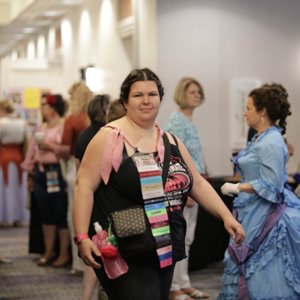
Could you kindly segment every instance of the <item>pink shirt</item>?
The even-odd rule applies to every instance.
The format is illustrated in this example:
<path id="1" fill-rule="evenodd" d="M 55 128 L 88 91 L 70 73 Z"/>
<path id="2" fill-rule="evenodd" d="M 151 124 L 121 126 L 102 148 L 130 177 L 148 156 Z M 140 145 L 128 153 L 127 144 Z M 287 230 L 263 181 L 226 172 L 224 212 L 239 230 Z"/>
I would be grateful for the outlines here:
<path id="1" fill-rule="evenodd" d="M 44 122 L 35 132 L 44 132 L 45 136 L 44 137 L 44 141 L 49 144 L 53 149 L 53 151 L 48 151 L 39 149 L 35 135 L 32 136 L 30 142 L 25 158 L 24 162 L 22 164 L 22 168 L 28 171 L 33 171 L 34 163 L 38 163 L 40 171 L 43 171 L 43 164 L 52 163 L 58 163 L 59 159 L 57 154 L 60 152 L 60 146 L 62 138 L 63 128 L 64 124 L 62 121 L 59 125 L 52 128 L 47 128 Z"/>

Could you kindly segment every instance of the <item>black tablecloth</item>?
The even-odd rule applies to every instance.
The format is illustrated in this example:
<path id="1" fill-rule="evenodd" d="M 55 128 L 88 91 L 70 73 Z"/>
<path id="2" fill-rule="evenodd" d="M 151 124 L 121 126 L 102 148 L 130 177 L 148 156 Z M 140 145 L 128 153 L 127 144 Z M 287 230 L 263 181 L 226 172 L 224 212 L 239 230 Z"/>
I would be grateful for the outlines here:
<path id="1" fill-rule="evenodd" d="M 195 232 L 195 238 L 190 250 L 189 262 L 189 266 L 190 270 L 194 270 L 199 269 L 204 267 L 208 264 L 214 262 L 222 260 L 224 257 L 224 253 L 228 245 L 229 241 L 229 235 L 225 229 L 224 230 L 223 222 L 217 219 L 213 216 L 208 213 L 200 207 L 199 208 L 197 224 Z M 228 178 L 226 177 L 217 177 L 215 178 L 208 178 L 209 181 L 222 199 L 226 205 L 231 211 L 232 205 L 233 198 L 221 194 L 220 188 Z"/>

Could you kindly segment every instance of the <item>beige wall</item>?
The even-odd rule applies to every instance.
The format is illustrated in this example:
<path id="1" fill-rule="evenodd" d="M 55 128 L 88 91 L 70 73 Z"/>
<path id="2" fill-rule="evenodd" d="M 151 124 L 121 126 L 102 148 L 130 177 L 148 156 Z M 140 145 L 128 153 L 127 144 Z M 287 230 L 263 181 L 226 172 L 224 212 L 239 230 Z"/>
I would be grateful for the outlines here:
<path id="1" fill-rule="evenodd" d="M 299 13 L 300 9 L 300 2 L 293 0 L 250 0 L 191 0 L 187 1 L 175 0 L 157 1 L 157 58 L 158 72 L 162 79 L 166 90 L 166 94 L 159 118 L 162 124 L 165 119 L 175 107 L 172 97 L 174 88 L 180 77 L 189 75 L 195 77 L 203 84 L 206 95 L 206 101 L 195 113 L 194 118 L 202 138 L 202 142 L 206 159 L 210 172 L 214 175 L 232 175 L 232 166 L 230 160 L 232 150 L 231 141 L 233 130 L 230 126 L 233 119 L 241 116 L 243 109 L 233 116 L 231 104 L 235 102 L 231 90 L 234 81 L 238 80 L 282 83 L 288 89 L 293 114 L 288 120 L 287 138 L 295 147 L 295 155 L 288 161 L 288 168 L 290 172 L 294 171 L 300 159 L 299 119 L 300 107 L 300 37 L 299 33 L 300 23 Z"/>
<path id="2" fill-rule="evenodd" d="M 295 147 L 295 156 L 289 160 L 289 171 L 294 171 L 300 158 L 300 141 L 298 136 L 300 104 L 299 100 L 300 55 L 299 18 L 300 4 L 299 0 L 200 0 L 158 0 L 132 0 L 133 17 L 120 25 L 118 19 L 118 0 L 86 0 L 82 5 L 69 12 L 56 26 L 62 26 L 67 35 L 62 38 L 62 47 L 59 52 L 54 46 L 55 37 L 52 30 L 45 30 L 46 48 L 46 58 L 37 62 L 30 62 L 19 66 L 8 57 L 0 61 L 0 89 L 19 86 L 48 87 L 67 96 L 68 87 L 79 78 L 79 68 L 92 63 L 103 71 L 101 92 L 109 93 L 114 97 L 118 97 L 120 85 L 124 78 L 133 67 L 149 67 L 157 71 L 163 82 L 166 93 L 158 120 L 161 125 L 175 107 L 172 98 L 174 87 L 181 76 L 189 75 L 197 77 L 203 85 L 206 93 L 206 102 L 195 114 L 195 121 L 200 132 L 207 164 L 212 175 L 229 175 L 232 171 L 230 160 L 232 149 L 230 140 L 232 134 L 230 126 L 232 96 L 230 91 L 233 80 L 256 79 L 262 82 L 280 82 L 286 86 L 289 92 L 292 106 L 293 116 L 289 118 L 287 135 L 289 140 Z M 86 24 L 83 31 L 81 23 Z"/>
<path id="3" fill-rule="evenodd" d="M 62 20 L 58 21 L 55 28 L 48 28 L 43 34 L 46 41 L 46 53 L 44 58 L 29 60 L 24 59 L 13 61 L 10 56 L 2 60 L 1 65 L 0 86 L 1 90 L 12 87 L 30 86 L 35 87 L 48 87 L 55 92 L 61 93 L 67 97 L 68 87 L 75 81 L 80 79 L 80 68 L 91 64 L 99 68 L 103 74 L 101 78 L 101 89 L 97 92 L 111 94 L 113 98 L 118 97 L 120 85 L 125 77 L 133 67 L 144 66 L 150 66 L 155 67 L 155 9 L 155 0 L 141 1 L 133 1 L 133 12 L 141 14 L 142 18 L 133 17 L 127 25 L 125 38 L 121 33 L 124 29 L 118 20 L 118 0 L 86 0 L 82 5 L 74 8 L 64 16 Z M 61 49 L 57 47 L 57 27 L 61 32 Z M 150 47 L 144 41 L 142 34 L 147 31 L 147 41 L 154 45 Z M 31 42 L 37 45 L 38 35 Z"/>

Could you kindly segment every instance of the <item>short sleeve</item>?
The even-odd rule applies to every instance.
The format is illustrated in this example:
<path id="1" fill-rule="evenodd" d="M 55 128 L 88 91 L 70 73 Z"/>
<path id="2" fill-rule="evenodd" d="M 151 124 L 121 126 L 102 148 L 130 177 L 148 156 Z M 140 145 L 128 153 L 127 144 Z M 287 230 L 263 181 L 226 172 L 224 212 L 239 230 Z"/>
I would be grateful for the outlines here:
<path id="1" fill-rule="evenodd" d="M 181 121 L 179 117 L 176 117 L 176 114 L 172 114 L 170 118 L 168 120 L 164 127 L 165 131 L 169 132 L 175 135 L 181 140 L 184 142 L 186 138 L 185 131 L 185 124 Z"/>
<path id="2" fill-rule="evenodd" d="M 84 153 L 85 150 L 83 145 L 82 136 L 82 132 L 77 139 L 75 145 L 74 155 L 76 159 L 77 158 L 80 162 L 82 160 Z"/>
<path id="3" fill-rule="evenodd" d="M 65 119 L 65 120 L 64 124 L 62 138 L 62 142 L 61 140 L 62 145 L 67 145 L 71 147 L 72 143 L 73 135 L 73 129 L 71 115 Z"/>

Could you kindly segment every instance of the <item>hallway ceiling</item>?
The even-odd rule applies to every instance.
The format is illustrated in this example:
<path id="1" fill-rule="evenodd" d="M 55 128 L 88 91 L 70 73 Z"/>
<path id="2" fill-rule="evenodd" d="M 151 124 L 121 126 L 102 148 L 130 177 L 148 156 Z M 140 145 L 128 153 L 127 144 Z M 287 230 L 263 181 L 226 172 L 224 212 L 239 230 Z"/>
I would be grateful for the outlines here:
<path id="1" fill-rule="evenodd" d="M 39 33 L 44 31 L 52 25 L 73 7 L 81 4 L 85 0 L 0 0 L 0 58 L 4 57 L 20 47 L 30 40 Z"/>

